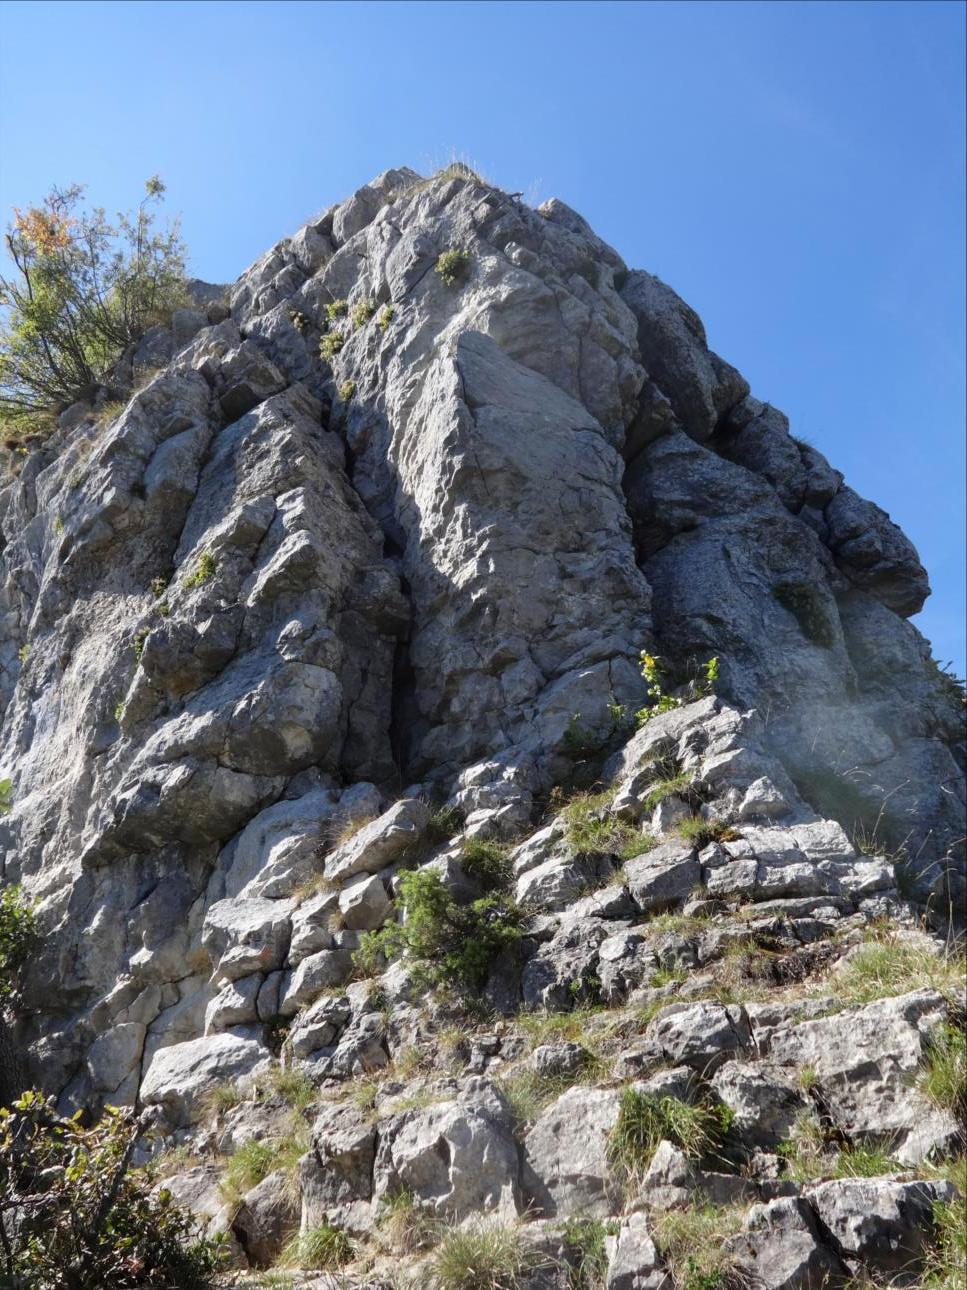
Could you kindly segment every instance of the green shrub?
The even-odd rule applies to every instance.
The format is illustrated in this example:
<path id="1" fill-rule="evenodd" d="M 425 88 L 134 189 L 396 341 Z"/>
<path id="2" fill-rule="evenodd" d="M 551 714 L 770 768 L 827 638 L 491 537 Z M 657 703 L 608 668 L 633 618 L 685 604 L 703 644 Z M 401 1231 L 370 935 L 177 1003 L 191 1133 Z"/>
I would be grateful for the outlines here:
<path id="1" fill-rule="evenodd" d="M 508 887 L 512 874 L 507 847 L 495 841 L 478 838 L 469 838 L 463 842 L 460 852 L 460 862 L 465 872 L 480 883 L 485 892 L 504 890 Z"/>
<path id="2" fill-rule="evenodd" d="M 0 893 L 0 1007 L 9 1000 L 16 988 L 21 970 L 39 942 L 36 920 L 31 904 L 24 895 L 20 886 L 11 884 L 4 887 Z"/>
<path id="3" fill-rule="evenodd" d="M 395 314 L 395 306 L 390 304 L 385 306 L 381 312 L 378 320 L 378 324 L 381 330 L 385 332 L 388 328 Z"/>
<path id="4" fill-rule="evenodd" d="M 331 361 L 333 357 L 341 351 L 345 344 L 346 338 L 341 331 L 328 331 L 320 340 L 319 349 L 320 356 L 327 361 Z"/>
<path id="5" fill-rule="evenodd" d="M 184 251 L 176 223 L 157 232 L 151 207 L 162 195 L 165 187 L 156 176 L 146 182 L 145 196 L 135 211 L 120 215 L 112 225 L 103 210 L 86 211 L 81 208 L 82 186 L 51 190 L 39 206 L 17 211 L 5 238 L 12 276 L 0 276 L 0 418 L 5 434 L 15 437 L 50 429 L 58 412 L 79 398 L 92 399 L 98 386 L 105 383 L 124 350 L 152 324 L 167 320 L 172 310 L 185 302 Z"/>
<path id="6" fill-rule="evenodd" d="M 609 1161 L 618 1174 L 628 1179 L 640 1177 L 647 1168 L 660 1142 L 667 1139 L 680 1148 L 686 1156 L 697 1159 L 708 1154 L 718 1146 L 728 1125 L 728 1116 L 725 1107 L 712 1107 L 703 1103 L 690 1104 L 670 1096 L 659 1096 L 627 1087 L 622 1093 L 617 1120 L 609 1136 L 607 1152 Z"/>
<path id="7" fill-rule="evenodd" d="M 0 780 L 0 816 L 8 814 L 12 810 L 13 804 L 13 791 L 12 780 L 8 778 Z"/>
<path id="8" fill-rule="evenodd" d="M 193 589 L 202 585 L 213 577 L 217 569 L 217 565 L 214 556 L 207 551 L 202 553 L 197 562 L 194 570 L 184 581 L 183 586 L 187 589 Z"/>
<path id="9" fill-rule="evenodd" d="M 356 305 L 353 309 L 351 317 L 354 329 L 361 327 L 370 320 L 375 312 L 375 306 L 370 300 L 363 300 Z"/>
<path id="10" fill-rule="evenodd" d="M 344 299 L 338 299 L 329 303 L 326 307 L 327 318 L 330 323 L 335 321 L 340 317 L 346 315 L 348 310 L 348 301 Z"/>
<path id="11" fill-rule="evenodd" d="M 338 391 L 340 399 L 345 403 L 349 403 L 355 395 L 357 388 L 356 380 L 348 379 L 341 384 Z"/>
<path id="12" fill-rule="evenodd" d="M 287 1266 L 316 1271 L 334 1271 L 350 1261 L 354 1252 L 352 1243 L 342 1230 L 326 1223 L 302 1230 L 289 1240 L 284 1248 L 281 1261 Z"/>
<path id="13" fill-rule="evenodd" d="M 151 1173 L 128 1168 L 141 1130 L 133 1112 L 107 1107 L 99 1123 L 88 1129 L 81 1127 L 81 1112 L 66 1121 L 58 1116 L 53 1101 L 36 1092 L 27 1092 L 10 1108 L 0 1108 L 0 1208 L 9 1209 L 16 1202 L 18 1222 L 6 1225 L 7 1236 L 0 1251 L 0 1282 L 8 1287 L 36 1290 L 133 1290 L 137 1287 L 176 1286 L 181 1290 L 204 1290 L 212 1286 L 220 1260 L 220 1243 L 195 1238 L 195 1221 L 163 1188 L 154 1196 Z"/>
<path id="14" fill-rule="evenodd" d="M 449 1231 L 444 1237 L 431 1261 L 430 1269 L 434 1290 L 516 1290 L 525 1275 L 541 1266 L 545 1259 L 527 1246 L 518 1227 L 480 1222 Z"/>
<path id="15" fill-rule="evenodd" d="M 360 971 L 369 974 L 380 969 L 383 962 L 403 954 L 413 961 L 416 976 L 430 987 L 445 987 L 476 993 L 484 984 L 494 959 L 521 938 L 525 915 L 506 894 L 494 891 L 462 906 L 437 874 L 426 870 L 404 873 L 399 882 L 399 900 L 404 912 L 404 922 L 388 924 L 378 932 L 365 933 L 353 959 Z"/>
<path id="16" fill-rule="evenodd" d="M 439 256 L 435 267 L 438 274 L 445 285 L 452 286 L 464 276 L 469 266 L 470 256 L 466 251 L 457 249 L 444 252 Z"/>

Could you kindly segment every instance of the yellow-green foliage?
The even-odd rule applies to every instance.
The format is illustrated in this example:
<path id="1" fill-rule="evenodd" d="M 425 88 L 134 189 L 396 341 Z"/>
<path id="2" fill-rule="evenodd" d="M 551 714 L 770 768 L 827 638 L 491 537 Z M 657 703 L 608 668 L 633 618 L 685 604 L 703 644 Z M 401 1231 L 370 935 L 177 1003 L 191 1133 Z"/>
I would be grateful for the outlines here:
<path id="1" fill-rule="evenodd" d="M 349 403 L 355 395 L 357 388 L 357 384 L 355 380 L 350 379 L 343 382 L 339 388 L 339 398 L 345 403 Z"/>
<path id="2" fill-rule="evenodd" d="M 381 312 L 378 320 L 378 324 L 381 330 L 385 332 L 388 328 L 395 314 L 395 307 L 391 304 L 385 306 Z"/>
<path id="3" fill-rule="evenodd" d="M 200 556 L 192 573 L 185 579 L 183 584 L 186 589 L 193 589 L 202 585 L 213 577 L 217 568 L 215 559 L 211 552 L 205 551 Z"/>
<path id="4" fill-rule="evenodd" d="M 354 328 L 362 327 L 372 317 L 375 312 L 375 305 L 369 300 L 360 301 L 353 309 L 351 317 Z"/>
<path id="5" fill-rule="evenodd" d="M 32 904 L 27 898 L 19 885 L 10 884 L 0 889 L 0 1006 L 10 997 L 16 987 L 20 973 L 40 940 Z"/>
<path id="6" fill-rule="evenodd" d="M 345 344 L 346 337 L 337 329 L 326 333 L 320 341 L 319 350 L 320 356 L 328 362 L 341 351 Z"/>
<path id="7" fill-rule="evenodd" d="M 345 315 L 348 310 L 348 302 L 344 299 L 337 299 L 329 303 L 326 307 L 327 318 L 330 323 Z"/>
<path id="8" fill-rule="evenodd" d="M 451 286 L 458 282 L 466 273 L 470 262 L 470 256 L 465 250 L 456 249 L 442 253 L 438 258 L 436 265 L 436 271 L 445 285 Z"/>
<path id="9" fill-rule="evenodd" d="M 575 796 L 563 810 L 568 841 L 577 851 L 616 855 L 623 859 L 630 859 L 648 850 L 655 843 L 652 838 L 641 833 L 633 826 L 610 814 L 609 807 L 614 795 L 612 790 L 596 794 L 582 793 Z"/>

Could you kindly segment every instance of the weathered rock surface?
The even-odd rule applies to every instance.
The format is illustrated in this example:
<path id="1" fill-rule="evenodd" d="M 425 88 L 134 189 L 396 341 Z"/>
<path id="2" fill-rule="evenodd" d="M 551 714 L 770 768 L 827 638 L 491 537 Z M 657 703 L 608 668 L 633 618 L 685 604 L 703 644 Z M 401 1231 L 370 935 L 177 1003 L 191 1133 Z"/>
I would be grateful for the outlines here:
<path id="1" fill-rule="evenodd" d="M 902 954 L 919 919 L 927 942 L 964 897 L 962 708 L 910 622 L 930 589 L 912 544 L 708 346 L 700 319 L 667 285 L 625 263 L 559 200 L 535 209 L 457 169 L 426 182 L 409 170 L 390 170 L 271 249 L 226 289 L 191 283 L 191 306 L 150 330 L 120 364 L 132 392 L 115 414 L 75 404 L 49 439 L 10 461 L 0 487 L 0 779 L 12 779 L 11 810 L 0 819 L 0 875 L 35 899 L 41 938 L 24 980 L 11 1040 L 30 1073 L 69 1109 L 119 1103 L 147 1110 L 164 1140 L 211 1153 L 282 1135 L 281 1088 L 300 1089 L 300 1135 L 312 1129 L 291 1205 L 271 1172 L 246 1194 L 232 1226 L 235 1258 L 270 1263 L 292 1225 L 334 1224 L 366 1242 L 401 1193 L 438 1220 L 518 1222 L 543 1261 L 522 1285 L 564 1285 L 564 1219 L 607 1218 L 610 1290 L 668 1290 L 676 1278 L 648 1223 L 704 1187 L 717 1207 L 758 1200 L 729 1246 L 743 1271 L 776 1290 L 901 1271 L 923 1259 L 942 1187 L 918 1178 L 792 1180 L 788 1158 L 805 1118 L 819 1123 L 826 1153 L 872 1148 L 917 1171 L 957 1148 L 956 1107 L 928 1100 L 921 1076 L 939 1038 L 961 1023 L 948 991 L 912 985 L 840 1001 L 836 996 L 871 933 L 891 924 Z M 488 1030 L 427 992 L 409 959 L 395 960 L 376 983 L 353 980 L 360 939 L 401 918 L 400 875 L 420 865 L 463 905 L 502 882 L 524 909 L 523 930 L 483 983 Z M 716 1108 L 729 1123 L 725 1160 L 691 1160 L 666 1137 L 635 1200 L 616 1187 L 607 1145 L 628 1080 L 656 1095 Z M 179 1187 L 205 1230 L 229 1230 L 208 1165 L 182 1172 Z M 675 707 L 648 720 L 641 650 L 658 654 Z M 583 833 L 554 803 L 585 788 L 594 794 Z M 435 267 L 449 250 L 467 253 L 451 283 Z M 548 1011 L 574 1025 L 533 1039 Z M 698 669 L 714 656 L 719 678 L 706 694 Z M 526 1116 L 512 1096 L 517 1078 L 535 1102 Z M 243 1106 L 210 1128 L 217 1099 Z"/>

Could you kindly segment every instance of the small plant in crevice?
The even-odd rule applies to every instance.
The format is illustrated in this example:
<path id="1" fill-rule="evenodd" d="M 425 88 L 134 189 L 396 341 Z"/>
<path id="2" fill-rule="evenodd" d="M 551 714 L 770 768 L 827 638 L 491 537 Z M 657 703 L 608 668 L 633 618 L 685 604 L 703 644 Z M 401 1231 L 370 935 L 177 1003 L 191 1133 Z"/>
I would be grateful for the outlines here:
<path id="1" fill-rule="evenodd" d="M 624 860 L 643 854 L 654 844 L 654 839 L 627 822 L 611 814 L 609 808 L 614 796 L 613 790 L 606 790 L 598 794 L 582 793 L 576 795 L 562 810 L 568 842 L 578 852 L 615 855 Z"/>
<path id="2" fill-rule="evenodd" d="M 389 327 L 395 314 L 395 306 L 391 304 L 385 306 L 381 311 L 378 320 L 378 325 L 384 333 Z"/>
<path id="3" fill-rule="evenodd" d="M 26 664 L 30 656 L 31 648 L 30 643 L 25 643 L 20 646 L 17 652 L 17 656 L 19 661 L 22 665 Z"/>
<path id="4" fill-rule="evenodd" d="M 346 339 L 343 333 L 337 330 L 330 330 L 320 339 L 319 350 L 320 355 L 324 360 L 329 361 L 338 354 L 345 345 Z"/>
<path id="5" fill-rule="evenodd" d="M 330 323 L 334 322 L 339 318 L 346 315 L 348 310 L 348 301 L 344 299 L 336 299 L 327 304 L 326 309 L 327 318 Z"/>
<path id="6" fill-rule="evenodd" d="M 452 286 L 465 276 L 470 262 L 470 257 L 467 251 L 460 249 L 455 249 L 441 253 L 436 262 L 435 270 L 445 285 Z"/>
<path id="7" fill-rule="evenodd" d="M 944 1022 L 929 1035 L 917 1083 L 920 1091 L 935 1106 L 954 1113 L 967 1130 L 967 1030 L 953 1022 Z"/>
<path id="8" fill-rule="evenodd" d="M 687 697 L 665 693 L 664 682 L 666 670 L 659 657 L 643 650 L 640 656 L 640 669 L 649 686 L 647 692 L 652 702 L 651 706 L 640 708 L 635 714 L 636 724 L 641 727 L 654 717 L 679 708 L 688 702 L 707 697 L 712 694 L 719 676 L 719 660 L 714 656 L 698 667 L 697 674 L 688 682 L 689 690 Z"/>
<path id="9" fill-rule="evenodd" d="M 146 628 L 140 628 L 135 634 L 133 640 L 133 650 L 136 662 L 140 664 L 142 660 L 146 640 L 150 633 L 150 629 Z"/>
<path id="10" fill-rule="evenodd" d="M 738 1268 L 726 1248 L 726 1241 L 741 1229 L 747 1208 L 740 1206 L 718 1206 L 702 1204 L 700 1199 L 689 1209 L 671 1209 L 654 1217 L 652 1236 L 657 1250 L 670 1275 L 675 1290 L 743 1290 L 747 1287 L 751 1290 L 752 1280 Z"/>
<path id="11" fill-rule="evenodd" d="M 184 580 L 183 585 L 185 589 L 194 589 L 208 581 L 216 574 L 217 564 L 212 552 L 205 551 L 200 556 L 192 573 Z"/>
<path id="12" fill-rule="evenodd" d="M 734 841 L 739 839 L 741 835 L 733 826 L 722 820 L 712 820 L 699 816 L 693 816 L 680 822 L 676 827 L 676 831 L 681 838 L 700 850 L 711 842 L 718 841 Z"/>
<path id="13" fill-rule="evenodd" d="M 352 311 L 351 318 L 354 329 L 357 329 L 365 325 L 372 317 L 375 312 L 375 306 L 369 299 L 364 299 L 355 305 Z"/>
<path id="14" fill-rule="evenodd" d="M 290 320 L 297 331 L 304 333 L 310 327 L 310 320 L 303 312 L 294 309 L 289 312 Z"/>
<path id="15" fill-rule="evenodd" d="M 342 402 L 347 403 L 351 402 L 355 395 L 357 390 L 357 381 L 349 379 L 341 384 L 338 391 L 339 397 Z"/>
<path id="16" fill-rule="evenodd" d="M 465 820 L 465 813 L 457 806 L 443 806 L 434 811 L 431 815 L 426 827 L 425 836 L 430 845 L 438 845 L 448 842 L 460 832 Z"/>
<path id="17" fill-rule="evenodd" d="M 328 1223 L 324 1223 L 316 1226 L 302 1229 L 293 1235 L 285 1245 L 279 1262 L 284 1266 L 311 1271 L 336 1271 L 352 1260 L 354 1253 L 353 1243 L 342 1230 Z"/>
<path id="18" fill-rule="evenodd" d="M 161 576 L 157 576 L 151 580 L 149 585 L 150 591 L 153 596 L 157 600 L 164 596 L 169 584 L 167 579 Z"/>
<path id="19" fill-rule="evenodd" d="M 599 1219 L 587 1217 L 573 1217 L 566 1220 L 562 1227 L 561 1233 L 568 1265 L 568 1290 L 601 1290 L 605 1283 L 609 1263 L 606 1245 L 606 1237 L 617 1233 L 618 1223 L 609 1224 Z"/>
<path id="20" fill-rule="evenodd" d="M 10 778 L 0 779 L 0 816 L 9 814 L 13 806 L 13 784 Z"/>

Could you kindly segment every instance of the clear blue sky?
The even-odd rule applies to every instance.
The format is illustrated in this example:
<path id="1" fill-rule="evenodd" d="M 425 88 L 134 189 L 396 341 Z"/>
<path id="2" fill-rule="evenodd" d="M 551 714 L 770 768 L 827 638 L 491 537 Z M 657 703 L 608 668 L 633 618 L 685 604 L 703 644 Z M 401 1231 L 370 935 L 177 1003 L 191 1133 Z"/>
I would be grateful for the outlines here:
<path id="1" fill-rule="evenodd" d="M 756 394 L 787 411 L 794 431 L 816 443 L 857 489 L 886 508 L 914 539 L 930 572 L 934 595 L 918 622 L 940 657 L 964 672 L 964 6 L 954 1 L 903 3 L 319 3 L 31 3 L 0 3 L 0 207 L 31 202 L 54 182 L 87 181 L 91 198 L 111 209 L 131 205 L 145 176 L 159 172 L 181 217 L 197 276 L 229 281 L 271 243 L 387 166 L 405 164 L 428 171 L 455 152 L 478 164 L 489 178 L 536 201 L 556 194 L 583 213 L 630 264 L 657 272 L 702 314 L 713 346 L 747 375 Z"/>

